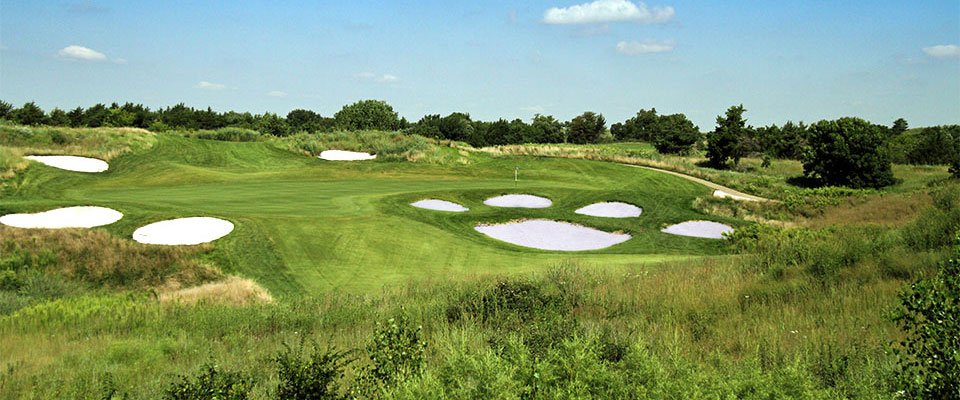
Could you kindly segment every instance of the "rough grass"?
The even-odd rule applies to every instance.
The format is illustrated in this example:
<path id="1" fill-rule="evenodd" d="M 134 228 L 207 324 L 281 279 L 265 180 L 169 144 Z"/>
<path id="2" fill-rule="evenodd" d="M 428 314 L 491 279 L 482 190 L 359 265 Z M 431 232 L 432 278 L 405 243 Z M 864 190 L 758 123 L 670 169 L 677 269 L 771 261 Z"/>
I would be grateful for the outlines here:
<path id="1" fill-rule="evenodd" d="M 441 164 L 470 164 L 470 153 L 453 149 L 448 142 L 440 141 L 423 137 L 418 135 L 409 135 L 398 132 L 372 131 L 338 131 L 329 133 L 299 133 L 295 135 L 272 139 L 273 143 L 278 147 L 316 158 L 323 150 L 341 150 L 365 152 L 377 155 L 379 160 L 395 161 L 400 160 Z"/>
<path id="2" fill-rule="evenodd" d="M 231 276 L 224 280 L 180 289 L 160 291 L 159 298 L 161 303 L 193 304 L 202 303 L 220 304 L 242 306 L 258 303 L 270 303 L 274 301 L 271 295 L 254 281 L 234 276 Z"/>

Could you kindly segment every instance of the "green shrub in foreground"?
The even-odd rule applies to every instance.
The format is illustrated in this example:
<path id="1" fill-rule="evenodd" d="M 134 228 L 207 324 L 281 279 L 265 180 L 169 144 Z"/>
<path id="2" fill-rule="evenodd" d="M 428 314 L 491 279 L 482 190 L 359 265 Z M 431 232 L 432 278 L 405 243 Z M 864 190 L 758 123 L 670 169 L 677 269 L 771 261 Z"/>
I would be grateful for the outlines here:
<path id="1" fill-rule="evenodd" d="M 304 355 L 302 339 L 298 347 L 293 348 L 284 343 L 285 350 L 277 355 L 274 359 L 278 372 L 279 382 L 276 395 L 278 399 L 306 399 L 325 400 L 347 399 L 340 388 L 340 383 L 343 379 L 345 366 L 353 360 L 348 357 L 350 352 L 340 352 L 330 349 L 322 352 L 314 341 L 311 354 Z"/>
<path id="2" fill-rule="evenodd" d="M 181 376 L 179 382 L 172 383 L 167 389 L 164 398 L 172 400 L 207 400 L 211 399 L 226 400 L 244 400 L 248 398 L 253 385 L 252 381 L 239 373 L 219 370 L 216 365 L 207 364 L 202 371 L 192 378 L 188 376 Z"/>

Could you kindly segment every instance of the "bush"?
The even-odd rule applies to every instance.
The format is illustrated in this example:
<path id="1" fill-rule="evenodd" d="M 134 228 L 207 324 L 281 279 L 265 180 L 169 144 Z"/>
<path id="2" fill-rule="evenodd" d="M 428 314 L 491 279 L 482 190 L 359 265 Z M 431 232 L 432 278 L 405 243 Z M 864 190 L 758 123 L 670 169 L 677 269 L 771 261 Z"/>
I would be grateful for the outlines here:
<path id="1" fill-rule="evenodd" d="M 884 142 L 886 138 L 885 128 L 877 126 L 859 118 L 843 118 L 833 121 L 821 121 L 810 126 L 809 140 L 811 151 L 805 158 L 803 166 L 805 176 L 818 180 L 823 185 L 852 187 L 857 188 L 880 188 L 895 183 L 891 167 L 891 162 L 884 149 Z"/>
<path id="2" fill-rule="evenodd" d="M 179 382 L 172 383 L 167 389 L 164 398 L 174 400 L 206 400 L 210 399 L 233 400 L 243 400 L 249 398 L 249 393 L 253 385 L 251 380 L 236 372 L 226 372 L 218 370 L 216 365 L 209 364 L 193 378 L 186 376 L 181 376 Z"/>
<path id="3" fill-rule="evenodd" d="M 384 101 L 378 100 L 363 100 L 344 107 L 334 115 L 338 127 L 348 130 L 395 130 L 399 128 L 400 122 L 397 114 L 389 104 Z"/>
<path id="4" fill-rule="evenodd" d="M 258 131 L 247 129 L 231 127 L 223 128 L 214 131 L 204 130 L 189 133 L 186 136 L 201 139 L 237 142 L 251 142 L 259 140 L 261 135 Z"/>
<path id="5" fill-rule="evenodd" d="M 338 352 L 331 349 L 320 351 L 316 343 L 313 343 L 313 350 L 311 354 L 305 356 L 303 352 L 303 342 L 301 338 L 299 346 L 295 349 L 284 343 L 285 351 L 277 355 L 274 360 L 278 369 L 278 376 L 277 399 L 314 399 L 318 400 L 327 399 L 335 400 L 349 398 L 340 390 L 338 381 L 343 379 L 344 373 L 344 367 L 352 361 L 348 356 L 349 352 Z"/>
<path id="6" fill-rule="evenodd" d="M 372 341 L 366 348 L 370 361 L 370 365 L 360 371 L 356 390 L 364 397 L 374 396 L 383 389 L 392 387 L 399 383 L 404 382 L 420 374 L 424 366 L 427 343 L 421 339 L 422 327 L 413 325 L 403 313 L 382 323 L 378 322 Z"/>

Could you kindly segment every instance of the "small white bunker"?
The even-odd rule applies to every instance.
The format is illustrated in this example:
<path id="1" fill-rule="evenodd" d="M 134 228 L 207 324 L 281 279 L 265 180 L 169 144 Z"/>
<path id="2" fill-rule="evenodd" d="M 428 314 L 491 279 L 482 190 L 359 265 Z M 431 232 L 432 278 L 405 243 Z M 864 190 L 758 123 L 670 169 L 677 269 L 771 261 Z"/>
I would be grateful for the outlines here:
<path id="1" fill-rule="evenodd" d="M 620 202 L 599 202 L 575 210 L 575 213 L 584 215 L 600 217 L 615 218 L 628 218 L 639 217 L 642 212 L 641 208 L 632 204 Z"/>
<path id="2" fill-rule="evenodd" d="M 8 214 L 0 217 L 0 224 L 21 228 L 48 229 L 77 228 L 89 228 L 111 224 L 121 219 L 123 214 L 113 209 L 91 206 L 79 206 L 75 207 L 60 208 L 37 213 Z"/>
<path id="3" fill-rule="evenodd" d="M 325 150 L 320 153 L 319 158 L 330 161 L 354 161 L 375 159 L 377 155 L 363 152 L 359 152 L 339 150 Z"/>
<path id="4" fill-rule="evenodd" d="M 669 226 L 661 230 L 662 232 L 675 235 L 695 237 L 715 239 L 722 239 L 724 233 L 731 233 L 735 230 L 727 225 L 710 221 L 687 221 L 681 223 Z"/>
<path id="5" fill-rule="evenodd" d="M 234 229 L 234 225 L 228 221 L 216 218 L 206 217 L 188 217 L 157 222 L 138 228 L 133 234 L 133 239 L 138 242 L 146 244 L 171 245 L 193 245 L 211 242 L 228 234 Z"/>
<path id="6" fill-rule="evenodd" d="M 484 201 L 485 205 L 497 207 L 522 208 L 546 208 L 552 206 L 552 201 L 546 198 L 527 194 L 509 194 L 500 196 L 489 198 Z"/>
<path id="7" fill-rule="evenodd" d="M 465 212 L 469 210 L 468 208 L 456 203 L 448 201 L 435 199 L 426 199 L 411 203 L 412 206 L 420 208 L 438 211 L 457 212 Z"/>
<path id="8" fill-rule="evenodd" d="M 93 158 L 74 156 L 25 156 L 24 158 L 42 163 L 49 166 L 66 170 L 78 172 L 96 173 L 106 171 L 109 167 L 108 163 L 102 160 Z"/>
<path id="9" fill-rule="evenodd" d="M 521 246 L 545 250 L 566 251 L 579 251 L 603 249 L 629 240 L 631 235 L 623 233 L 610 233 L 587 227 L 565 222 L 540 219 L 533 219 L 516 222 L 488 225 L 477 225 L 475 230 L 495 239 Z"/>

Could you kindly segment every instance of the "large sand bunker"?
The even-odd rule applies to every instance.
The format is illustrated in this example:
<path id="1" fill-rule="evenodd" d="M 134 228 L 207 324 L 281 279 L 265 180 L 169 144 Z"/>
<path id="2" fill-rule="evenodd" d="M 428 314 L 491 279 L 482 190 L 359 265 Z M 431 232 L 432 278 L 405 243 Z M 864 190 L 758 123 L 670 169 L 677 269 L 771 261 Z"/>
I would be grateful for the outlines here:
<path id="1" fill-rule="evenodd" d="M 133 234 L 133 239 L 138 242 L 148 244 L 171 245 L 193 245 L 210 242 L 226 235 L 235 228 L 231 222 L 220 219 L 207 217 L 188 217 L 157 222 L 138 228 Z"/>
<path id="2" fill-rule="evenodd" d="M 688 221 L 669 226 L 660 231 L 670 234 L 685 236 L 716 239 L 722 239 L 724 233 L 731 233 L 735 230 L 727 225 L 709 221 Z"/>
<path id="3" fill-rule="evenodd" d="M 43 212 L 28 214 L 10 214 L 0 217 L 0 224 L 21 228 L 59 229 L 64 228 L 90 228 L 110 224 L 122 218 L 123 214 L 110 208 L 87 206 L 80 206 L 55 209 Z"/>
<path id="4" fill-rule="evenodd" d="M 106 171 L 109 166 L 107 162 L 98 159 L 92 158 L 73 156 L 26 156 L 23 158 L 39 162 L 52 167 L 72 171 L 94 173 Z"/>
<path id="5" fill-rule="evenodd" d="M 469 210 L 468 208 L 456 203 L 448 201 L 435 199 L 427 199 L 411 203 L 412 206 L 420 208 L 439 211 L 458 212 L 465 212 Z"/>
<path id="6" fill-rule="evenodd" d="M 327 150 L 320 153 L 319 158 L 331 161 L 351 161 L 375 159 L 377 155 L 363 152 L 358 152 L 339 150 Z"/>
<path id="7" fill-rule="evenodd" d="M 619 202 L 602 202 L 589 205 L 576 210 L 575 213 L 584 215 L 600 217 L 615 218 L 626 218 L 639 217 L 642 212 L 641 208 L 631 204 Z"/>
<path id="8" fill-rule="evenodd" d="M 547 250 L 570 251 L 596 250 L 612 246 L 629 240 L 632 236 L 622 233 L 610 233 L 591 228 L 564 222 L 538 219 L 492 225 L 477 225 L 475 230 L 496 239 L 521 246 Z"/>
<path id="9" fill-rule="evenodd" d="M 552 206 L 552 201 L 546 198 L 527 194 L 511 194 L 488 198 L 483 203 L 490 206 L 501 207 L 524 208 L 546 208 Z"/>

